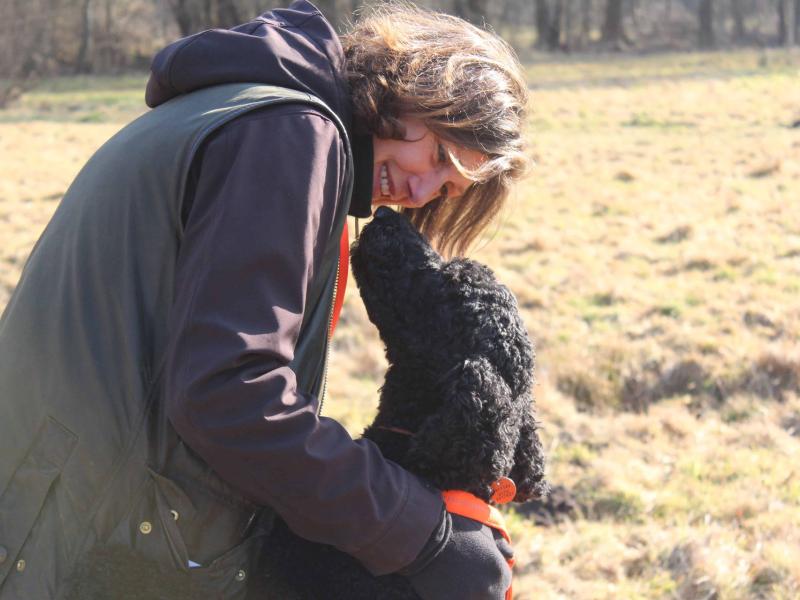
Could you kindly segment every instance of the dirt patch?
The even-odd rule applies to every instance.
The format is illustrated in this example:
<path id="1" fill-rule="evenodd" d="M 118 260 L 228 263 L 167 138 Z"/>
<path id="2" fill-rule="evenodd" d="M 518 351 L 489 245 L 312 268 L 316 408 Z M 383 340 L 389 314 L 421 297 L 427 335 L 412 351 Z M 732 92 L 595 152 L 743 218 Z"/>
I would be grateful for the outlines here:
<path id="1" fill-rule="evenodd" d="M 564 485 L 554 485 L 546 499 L 531 500 L 515 507 L 517 512 L 533 521 L 536 525 L 546 527 L 577 518 L 585 514 L 586 510 L 569 490 Z"/>

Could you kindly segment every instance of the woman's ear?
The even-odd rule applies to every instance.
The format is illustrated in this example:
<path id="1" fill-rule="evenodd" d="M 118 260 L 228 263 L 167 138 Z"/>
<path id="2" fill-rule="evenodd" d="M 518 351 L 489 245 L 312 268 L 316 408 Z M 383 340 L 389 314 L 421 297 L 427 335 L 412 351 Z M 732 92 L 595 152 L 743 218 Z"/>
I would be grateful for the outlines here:
<path id="1" fill-rule="evenodd" d="M 492 496 L 490 484 L 511 470 L 520 432 L 509 388 L 486 359 L 468 360 L 449 372 L 441 384 L 441 406 L 423 424 L 415 434 L 409 456 L 414 466 L 414 470 L 441 489 L 457 489 L 470 492 L 485 500 Z"/>
<path id="2" fill-rule="evenodd" d="M 513 500 L 517 502 L 523 502 L 535 498 L 543 497 L 549 493 L 549 486 L 544 479 L 544 470 L 545 462 L 543 449 L 537 432 L 538 426 L 535 420 L 532 401 L 526 395 L 521 421 L 520 436 L 514 454 L 514 465 L 510 476 L 516 485 L 517 492 Z"/>

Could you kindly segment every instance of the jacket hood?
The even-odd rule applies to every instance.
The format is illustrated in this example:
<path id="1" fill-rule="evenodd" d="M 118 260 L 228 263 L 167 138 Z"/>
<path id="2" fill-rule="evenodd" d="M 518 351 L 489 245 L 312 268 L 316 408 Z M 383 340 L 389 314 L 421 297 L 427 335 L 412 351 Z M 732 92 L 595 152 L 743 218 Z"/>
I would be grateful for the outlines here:
<path id="1" fill-rule="evenodd" d="M 225 83 L 244 82 L 271 84 L 310 93 L 320 98 L 337 113 L 347 126 L 350 122 L 350 101 L 343 73 L 344 55 L 337 34 L 318 9 L 306 0 L 297 0 L 289 8 L 272 10 L 247 23 L 228 30 L 212 29 L 181 39 L 167 46 L 155 55 L 152 64 L 145 99 L 148 106 L 155 107 L 177 96 L 202 88 Z"/>

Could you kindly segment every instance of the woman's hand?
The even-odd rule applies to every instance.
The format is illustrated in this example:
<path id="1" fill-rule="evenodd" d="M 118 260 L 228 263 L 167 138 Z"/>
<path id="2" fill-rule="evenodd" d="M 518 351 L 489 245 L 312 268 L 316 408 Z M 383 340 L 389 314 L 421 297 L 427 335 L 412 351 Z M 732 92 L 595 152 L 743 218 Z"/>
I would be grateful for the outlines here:
<path id="1" fill-rule="evenodd" d="M 512 547 L 497 531 L 479 522 L 457 515 L 448 513 L 446 517 L 452 524 L 449 538 L 439 553 L 412 574 L 406 575 L 415 591 L 425 600 L 444 600 L 448 599 L 471 600 L 503 600 L 511 582 L 511 569 L 506 561 L 514 556 Z"/>

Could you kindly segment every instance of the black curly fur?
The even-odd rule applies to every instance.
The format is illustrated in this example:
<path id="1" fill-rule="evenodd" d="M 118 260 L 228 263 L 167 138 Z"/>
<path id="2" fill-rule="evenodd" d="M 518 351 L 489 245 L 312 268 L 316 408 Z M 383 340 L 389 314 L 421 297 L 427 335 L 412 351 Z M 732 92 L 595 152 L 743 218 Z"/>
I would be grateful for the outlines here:
<path id="1" fill-rule="evenodd" d="M 510 476 L 517 484 L 516 502 L 546 495 L 548 486 L 544 479 L 544 458 L 534 417 L 532 396 L 534 352 L 513 296 L 481 263 L 465 259 L 443 260 L 402 214 L 381 208 L 352 248 L 352 269 L 369 316 L 380 332 L 389 362 L 376 419 L 363 435 L 377 444 L 385 456 L 439 488 L 466 490 L 487 501 L 491 495 L 490 484 L 501 476 Z M 281 524 L 264 556 L 272 571 L 282 573 L 289 588 L 295 587 L 302 598 L 417 598 L 402 578 L 374 578 L 352 558 L 331 548 L 300 540 Z M 414 432 L 413 438 L 380 427 L 402 428 Z M 309 564 L 315 564 L 314 577 L 309 577 Z"/>

